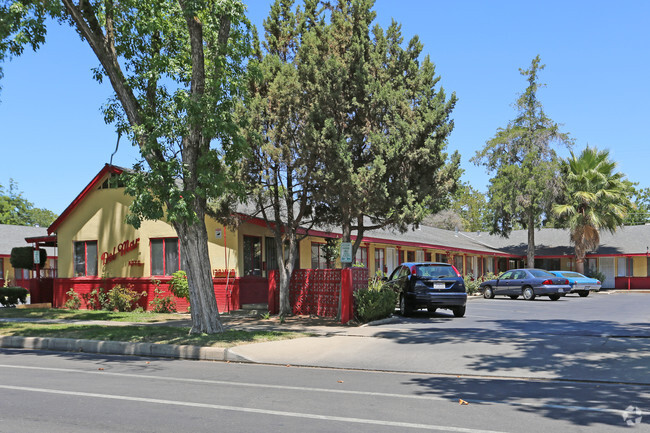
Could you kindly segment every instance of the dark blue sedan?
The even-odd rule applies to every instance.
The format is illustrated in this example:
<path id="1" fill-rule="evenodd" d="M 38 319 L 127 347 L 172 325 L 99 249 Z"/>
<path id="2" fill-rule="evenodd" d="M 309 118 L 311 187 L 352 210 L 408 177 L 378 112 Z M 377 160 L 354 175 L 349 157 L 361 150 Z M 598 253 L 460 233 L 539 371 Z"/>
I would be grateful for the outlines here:
<path id="1" fill-rule="evenodd" d="M 513 269 L 505 272 L 496 279 L 486 281 L 480 284 L 480 288 L 485 299 L 491 299 L 498 295 L 503 295 L 508 296 L 512 299 L 516 299 L 520 296 L 527 300 L 532 300 L 539 296 L 547 296 L 553 301 L 557 300 L 565 294 L 570 292 L 571 288 L 569 281 L 565 278 L 559 277 L 545 270 L 539 269 Z"/>

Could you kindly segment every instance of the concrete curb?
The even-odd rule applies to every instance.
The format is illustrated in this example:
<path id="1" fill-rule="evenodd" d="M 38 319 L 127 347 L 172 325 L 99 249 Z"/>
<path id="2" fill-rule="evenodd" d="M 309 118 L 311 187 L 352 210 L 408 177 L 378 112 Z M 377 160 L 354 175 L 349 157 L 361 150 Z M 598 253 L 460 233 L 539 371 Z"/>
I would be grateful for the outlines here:
<path id="1" fill-rule="evenodd" d="M 193 360 L 223 361 L 252 362 L 248 359 L 232 352 L 227 348 L 203 347 L 199 346 L 144 343 L 132 343 L 126 342 L 39 337 L 0 336 L 0 348 L 6 348 L 90 353 L 99 354 L 122 355 L 169 358 Z"/>

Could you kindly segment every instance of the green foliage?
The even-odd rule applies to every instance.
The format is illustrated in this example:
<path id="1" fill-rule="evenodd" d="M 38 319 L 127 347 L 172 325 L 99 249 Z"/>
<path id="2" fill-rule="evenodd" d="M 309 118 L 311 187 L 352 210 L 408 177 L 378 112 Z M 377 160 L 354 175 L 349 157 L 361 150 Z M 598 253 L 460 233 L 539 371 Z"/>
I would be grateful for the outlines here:
<path id="1" fill-rule="evenodd" d="M 13 267 L 19 269 L 34 269 L 34 263 L 33 259 L 34 249 L 31 247 L 15 247 L 11 249 L 10 262 Z M 39 266 L 42 267 L 44 266 L 47 259 L 47 254 L 45 249 L 39 249 L 40 254 L 39 257 Z"/>
<path id="2" fill-rule="evenodd" d="M 472 274 L 468 274 L 463 277 L 466 289 L 468 295 L 472 295 L 478 293 L 479 291 L 480 284 L 485 281 L 490 280 L 496 278 L 495 274 L 490 272 L 485 275 L 480 277 L 475 278 Z"/>
<path id="3" fill-rule="evenodd" d="M 328 268 L 332 268 L 336 260 L 340 255 L 340 240 L 335 238 L 326 238 L 326 244 L 322 248 L 322 253 L 323 257 L 326 261 Z"/>
<path id="4" fill-rule="evenodd" d="M 21 303 L 26 303 L 26 298 L 29 293 L 27 289 L 20 287 L 13 287 L 0 287 L 0 304 L 6 307 L 11 307 L 16 305 L 20 302 Z"/>
<path id="5" fill-rule="evenodd" d="M 9 224 L 18 225 L 48 227 L 58 216 L 49 210 L 34 207 L 32 203 L 22 197 L 22 193 L 18 191 L 17 183 L 10 179 L 8 191 L 0 184 L 0 224 Z M 0 48 L 0 60 L 1 58 L 1 46 Z"/>
<path id="6" fill-rule="evenodd" d="M 177 297 L 186 299 L 189 304 L 190 302 L 189 286 L 186 273 L 182 269 L 172 274 L 172 278 L 169 283 L 169 290 Z"/>
<path id="7" fill-rule="evenodd" d="M 560 218 L 559 222 L 570 230 L 571 241 L 574 245 L 579 266 L 584 264 L 583 260 L 587 252 L 598 247 L 600 240 L 600 231 L 605 230 L 613 233 L 618 227 L 622 226 L 628 213 L 634 206 L 630 199 L 634 190 L 631 182 L 627 181 L 624 174 L 614 171 L 617 164 L 609 159 L 609 151 L 600 151 L 595 148 L 586 147 L 578 158 L 571 152 L 571 157 L 563 162 L 563 167 L 565 183 L 565 192 L 562 202 L 553 206 L 553 212 Z M 583 270 L 578 268 L 579 273 Z"/>
<path id="8" fill-rule="evenodd" d="M 377 288 L 376 283 L 370 283 L 368 289 L 361 289 L 354 292 L 355 306 L 355 315 L 358 320 L 364 323 L 388 317 L 394 313 L 397 300 L 397 294 L 393 290 L 384 288 Z"/>
<path id="9" fill-rule="evenodd" d="M 78 310 L 81 308 L 81 304 L 82 302 L 80 296 L 71 288 L 67 293 L 66 291 L 67 298 L 64 304 L 64 308 L 74 310 Z"/>
<path id="10" fill-rule="evenodd" d="M 488 191 L 491 232 L 507 236 L 517 224 L 527 229 L 529 238 L 527 255 L 529 264 L 534 262 L 534 230 L 542 225 L 561 189 L 558 158 L 551 144 L 556 143 L 569 147 L 573 144 L 568 134 L 559 131 L 559 126 L 547 117 L 537 96 L 537 91 L 545 85 L 539 83 L 538 73 L 544 69 L 539 56 L 535 56 L 528 70 L 520 69 L 520 74 L 525 77 L 529 85 L 516 101 L 517 116 L 505 129 L 499 128 L 494 137 L 486 142 L 486 146 L 475 154 L 472 160 L 476 165 L 483 164 L 489 172 L 494 173 Z"/>
<path id="11" fill-rule="evenodd" d="M 151 311 L 155 313 L 171 313 L 176 312 L 176 303 L 172 296 L 170 295 L 163 296 L 164 291 L 156 287 L 154 290 L 154 299 L 148 303 L 151 307 Z"/>
<path id="12" fill-rule="evenodd" d="M 125 286 L 117 285 L 108 291 L 106 298 L 107 300 L 105 309 L 112 311 L 126 312 L 131 311 L 138 305 L 136 305 L 140 298 L 146 296 L 146 291 L 139 293 L 132 289 L 132 286 Z"/>
<path id="13" fill-rule="evenodd" d="M 103 288 L 97 288 L 99 289 L 94 289 L 88 293 L 84 293 L 80 295 L 84 302 L 86 308 L 94 310 L 110 310 L 108 307 L 108 298 L 106 293 Z"/>
<path id="14" fill-rule="evenodd" d="M 636 188 L 636 183 L 631 198 L 634 206 L 630 209 L 624 221 L 624 225 L 637 225 L 650 223 L 650 188 Z"/>

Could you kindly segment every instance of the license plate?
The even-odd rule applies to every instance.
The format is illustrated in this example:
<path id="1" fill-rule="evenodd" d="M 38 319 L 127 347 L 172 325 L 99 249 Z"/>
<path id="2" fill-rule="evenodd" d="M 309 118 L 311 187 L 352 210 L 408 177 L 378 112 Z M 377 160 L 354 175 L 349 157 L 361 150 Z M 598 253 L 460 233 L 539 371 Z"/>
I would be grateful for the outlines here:
<path id="1" fill-rule="evenodd" d="M 564 289 L 559 289 L 558 291 L 559 293 L 563 293 L 564 291 Z"/>
<path id="2" fill-rule="evenodd" d="M 584 288 L 585 290 L 589 290 L 590 288 L 590 286 L 585 286 Z"/>
<path id="3" fill-rule="evenodd" d="M 434 283 L 433 286 L 434 289 L 445 289 L 446 287 L 445 283 Z"/>

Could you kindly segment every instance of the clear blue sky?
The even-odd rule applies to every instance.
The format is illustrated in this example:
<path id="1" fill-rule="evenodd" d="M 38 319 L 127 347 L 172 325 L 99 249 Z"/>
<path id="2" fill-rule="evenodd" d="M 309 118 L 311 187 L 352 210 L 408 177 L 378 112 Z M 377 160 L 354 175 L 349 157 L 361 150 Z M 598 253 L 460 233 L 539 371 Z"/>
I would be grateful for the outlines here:
<path id="1" fill-rule="evenodd" d="M 648 135 L 650 120 L 650 2 L 643 0 L 614 2 L 596 1 L 490 1 L 378 0 L 375 6 L 378 24 L 386 28 L 392 18 L 400 23 L 406 40 L 418 34 L 434 64 L 447 93 L 456 92 L 458 102 L 453 114 L 455 128 L 449 140 L 448 151 L 459 150 L 465 172 L 463 180 L 486 192 L 490 177 L 483 168 L 475 166 L 468 161 L 500 127 L 504 127 L 516 115 L 512 104 L 527 85 L 517 69 L 526 68 L 538 53 L 546 67 L 539 78 L 548 85 L 538 93 L 546 113 L 577 141 L 574 150 L 578 152 L 587 145 L 609 149 L 620 170 L 642 187 L 649 187 L 650 145 Z M 98 64 L 88 46 L 83 44 L 72 29 L 53 24 L 50 28 L 47 44 L 36 53 L 30 52 L 5 64 L 0 97 L 0 183 L 6 187 L 13 177 L 26 198 L 37 206 L 60 214 L 110 158 L 115 148 L 116 136 L 112 127 L 104 124 L 100 108 L 111 94 L 110 85 L 93 82 L 91 68 Z M 130 167 L 138 158 L 138 152 L 125 139 L 113 160 L 113 164 Z M 248 0 L 249 17 L 259 28 L 269 9 L 269 0 Z"/>

